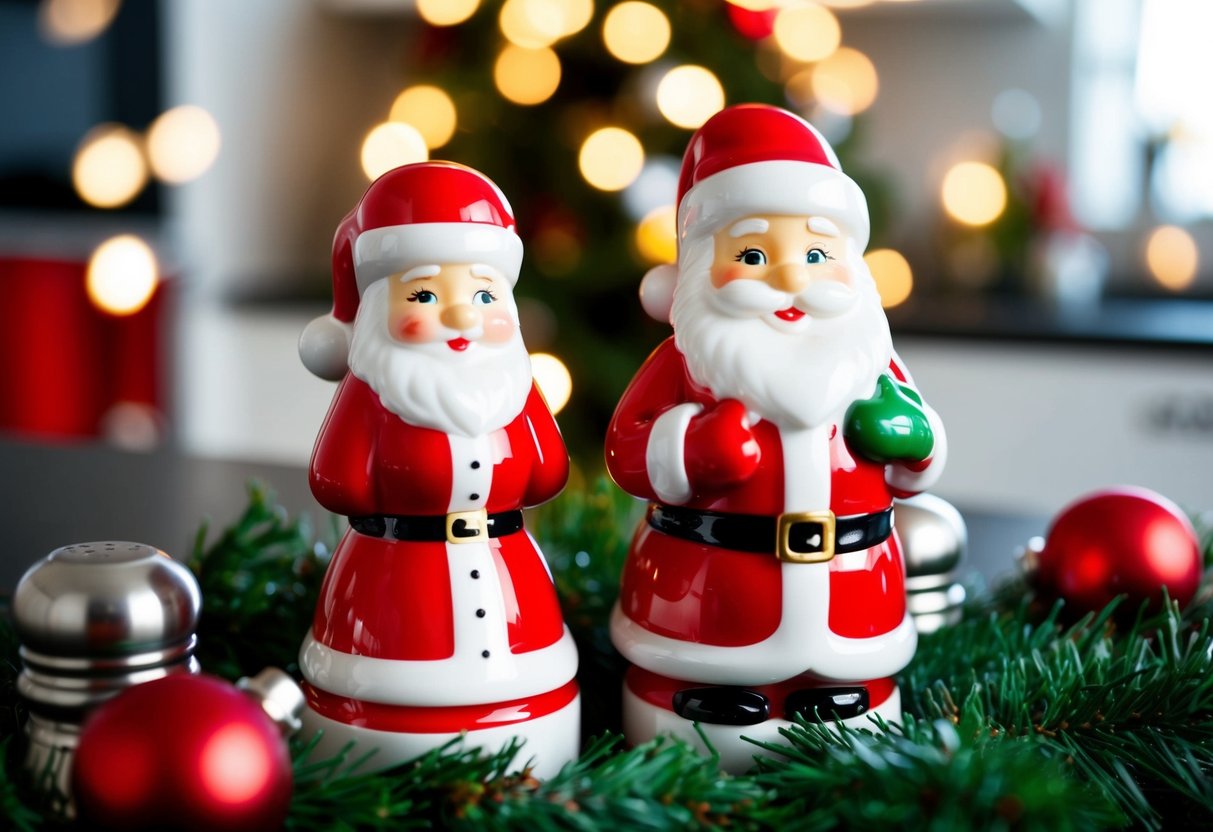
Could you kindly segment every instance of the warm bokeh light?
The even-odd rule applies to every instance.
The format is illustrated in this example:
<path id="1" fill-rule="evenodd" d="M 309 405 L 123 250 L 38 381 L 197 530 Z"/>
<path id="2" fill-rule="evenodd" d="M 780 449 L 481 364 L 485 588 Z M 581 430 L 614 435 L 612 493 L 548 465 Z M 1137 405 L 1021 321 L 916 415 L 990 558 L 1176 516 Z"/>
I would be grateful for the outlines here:
<path id="1" fill-rule="evenodd" d="M 39 31 L 46 40 L 57 45 L 78 45 L 99 36 L 109 26 L 119 9 L 122 0 L 42 0 L 38 10 Z"/>
<path id="2" fill-rule="evenodd" d="M 459 24 L 470 18 L 475 12 L 479 5 L 479 0 L 416 0 L 416 6 L 419 16 L 428 23 L 435 26 L 450 26 Z"/>
<path id="3" fill-rule="evenodd" d="M 609 53 L 622 62 L 633 64 L 643 64 L 654 60 L 662 54 L 669 45 L 671 34 L 670 22 L 664 12 L 648 3 L 629 0 L 613 7 L 605 17 L 602 30 L 603 41 Z"/>
<path id="4" fill-rule="evenodd" d="M 1005 183 L 997 170 L 987 163 L 969 161 L 956 164 L 945 174 L 941 193 L 943 205 L 949 216 L 963 224 L 973 226 L 983 226 L 992 222 L 1001 215 L 1006 206 L 1007 194 Z"/>
<path id="5" fill-rule="evenodd" d="M 527 49 L 510 44 L 506 44 L 494 64 L 494 81 L 498 90 L 508 100 L 519 105 L 536 105 L 550 98 L 558 88 L 561 78 L 561 65 L 557 54 L 549 48 Z"/>
<path id="6" fill-rule="evenodd" d="M 913 284 L 912 272 L 908 262 L 900 253 L 892 249 L 876 249 L 865 254 L 864 260 L 872 274 L 881 299 L 882 306 L 886 308 L 894 307 L 905 301 L 911 295 Z"/>
<path id="7" fill-rule="evenodd" d="M 650 264 L 673 263 L 677 257 L 676 208 L 672 205 L 666 205 L 653 210 L 642 219 L 636 228 L 635 241 L 638 251 L 644 260 Z"/>
<path id="8" fill-rule="evenodd" d="M 172 184 L 179 184 L 195 179 L 211 167 L 219 153 L 221 142 L 220 130 L 208 111 L 196 106 L 186 105 L 176 107 L 161 114 L 150 126 L 147 136 L 147 152 L 152 171 L 160 180 Z"/>
<path id="9" fill-rule="evenodd" d="M 728 4 L 753 12 L 761 12 L 766 11 L 780 4 L 784 0 L 727 0 Z"/>
<path id="10" fill-rule="evenodd" d="M 1199 259 L 1199 252 L 1194 239 L 1185 229 L 1175 226 L 1162 226 L 1155 229 L 1148 237 L 1145 249 L 1145 255 L 1147 266 L 1152 277 L 1160 285 L 1170 291 L 1179 292 L 1191 286 L 1197 274 Z"/>
<path id="11" fill-rule="evenodd" d="M 91 256 L 86 274 L 86 291 L 91 302 L 100 309 L 111 314 L 121 316 L 134 314 L 144 308 L 155 292 L 158 282 L 158 269 L 152 249 L 140 238 L 127 234 L 111 238 L 100 245 Z"/>
<path id="12" fill-rule="evenodd" d="M 549 46 L 564 35 L 568 27 L 566 21 L 566 11 L 562 0 L 506 0 L 499 13 L 499 26 L 503 35 L 512 43 L 523 48 L 536 49 Z"/>
<path id="13" fill-rule="evenodd" d="M 724 91 L 719 81 L 712 72 L 702 66 L 684 65 L 671 69 L 658 84 L 656 95 L 658 109 L 664 117 L 677 126 L 689 129 L 698 128 L 709 118 L 724 107 L 725 101 Z"/>
<path id="14" fill-rule="evenodd" d="M 457 123 L 457 113 L 454 103 L 448 94 L 439 87 L 428 85 L 417 85 L 404 90 L 396 97 L 390 110 L 389 121 L 407 124 L 417 129 L 430 151 L 446 144 L 454 133 Z"/>
<path id="15" fill-rule="evenodd" d="M 579 155 L 579 167 L 583 177 L 593 187 L 606 191 L 618 191 L 630 185 L 641 172 L 644 162 L 644 150 L 639 140 L 631 133 L 619 127 L 606 127 L 593 132 L 582 144 Z"/>
<path id="16" fill-rule="evenodd" d="M 864 7 L 872 4 L 876 0 L 817 0 L 823 5 L 834 8 L 849 9 Z"/>
<path id="17" fill-rule="evenodd" d="M 835 15 L 828 9 L 816 3 L 808 2 L 803 4 L 784 7 L 778 13 L 775 20 L 773 36 L 780 49 L 788 56 L 799 61 L 810 62 L 824 59 L 838 48 L 841 38 L 841 28 Z"/>
<path id="18" fill-rule="evenodd" d="M 368 178 L 373 180 L 384 173 L 398 166 L 425 161 L 429 158 L 425 141 L 420 132 L 410 125 L 397 122 L 386 122 L 378 125 L 368 132 L 363 142 L 361 150 L 361 162 L 364 172 Z"/>
<path id="19" fill-rule="evenodd" d="M 134 199 L 147 183 L 148 173 L 138 137 L 125 126 L 114 124 L 103 124 L 90 131 L 81 142 L 73 162 L 72 177 L 75 190 L 84 201 L 96 207 L 113 208 L 122 206 Z"/>
<path id="20" fill-rule="evenodd" d="M 593 0 L 562 0 L 564 23 L 564 31 L 561 37 L 568 37 L 579 32 L 587 26 L 593 18 L 594 8 Z"/>
<path id="21" fill-rule="evenodd" d="M 556 356 L 545 353 L 534 353 L 530 355 L 534 379 L 545 399 L 553 415 L 559 413 L 569 401 L 572 390 L 572 380 L 571 375 L 565 364 Z"/>
<path id="22" fill-rule="evenodd" d="M 815 98 L 821 106 L 842 115 L 852 116 L 869 108 L 875 100 L 878 92 L 878 78 L 876 69 L 872 62 L 863 52 L 847 47 L 840 47 L 831 55 L 815 65 L 811 70 L 811 87 Z"/>

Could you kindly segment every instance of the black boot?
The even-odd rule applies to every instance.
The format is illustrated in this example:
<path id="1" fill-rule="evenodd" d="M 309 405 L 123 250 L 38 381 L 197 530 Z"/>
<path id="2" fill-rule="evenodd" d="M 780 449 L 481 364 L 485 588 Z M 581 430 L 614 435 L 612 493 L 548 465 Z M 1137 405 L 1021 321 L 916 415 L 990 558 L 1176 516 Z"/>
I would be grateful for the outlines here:
<path id="1" fill-rule="evenodd" d="M 786 718 L 793 721 L 797 715 L 801 717 L 807 722 L 819 723 L 844 719 L 860 715 L 869 710 L 870 700 L 867 689 L 862 687 L 831 687 L 802 689 L 791 694 L 786 698 L 785 705 Z"/>
<path id="2" fill-rule="evenodd" d="M 760 724 L 770 717 L 770 703 L 765 695 L 746 688 L 729 686 L 682 689 L 673 695 L 673 707 L 676 713 L 685 719 L 703 723 L 740 726 Z"/>

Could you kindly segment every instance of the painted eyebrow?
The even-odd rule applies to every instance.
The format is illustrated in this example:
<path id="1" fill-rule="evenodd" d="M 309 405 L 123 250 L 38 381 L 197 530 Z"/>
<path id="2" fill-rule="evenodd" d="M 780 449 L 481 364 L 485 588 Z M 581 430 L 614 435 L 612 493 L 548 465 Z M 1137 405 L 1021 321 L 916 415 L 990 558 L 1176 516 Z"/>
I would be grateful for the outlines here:
<path id="1" fill-rule="evenodd" d="M 500 271 L 490 266 L 483 264 L 472 264 L 469 271 L 473 277 L 492 281 L 493 280 L 501 277 Z"/>
<path id="2" fill-rule="evenodd" d="M 729 230 L 729 235 L 734 238 L 745 236 L 751 234 L 758 234 L 767 232 L 769 229 L 769 224 L 767 220 L 756 218 L 748 218 L 740 221 L 734 224 Z"/>
<path id="3" fill-rule="evenodd" d="M 823 217 L 810 217 L 807 222 L 807 228 L 812 232 L 828 236 L 836 237 L 840 236 L 840 230 L 836 224 L 830 220 Z"/>
<path id="4" fill-rule="evenodd" d="M 421 265 L 412 268 L 403 273 L 400 277 L 400 282 L 408 282 L 415 279 L 422 279 L 434 277 L 439 274 L 441 268 L 437 265 Z"/>

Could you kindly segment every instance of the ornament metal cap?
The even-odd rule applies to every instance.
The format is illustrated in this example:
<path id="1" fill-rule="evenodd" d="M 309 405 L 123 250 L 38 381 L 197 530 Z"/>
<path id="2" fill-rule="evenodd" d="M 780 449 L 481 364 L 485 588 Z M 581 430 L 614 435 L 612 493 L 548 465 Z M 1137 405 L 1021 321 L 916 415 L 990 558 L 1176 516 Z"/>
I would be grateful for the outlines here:
<path id="1" fill-rule="evenodd" d="M 285 736 L 290 736 L 302 727 L 302 715 L 306 705 L 306 699 L 299 685 L 286 672 L 274 667 L 267 667 L 252 677 L 241 678 L 237 683 L 238 688 L 257 700 L 271 720 L 276 724 Z"/>

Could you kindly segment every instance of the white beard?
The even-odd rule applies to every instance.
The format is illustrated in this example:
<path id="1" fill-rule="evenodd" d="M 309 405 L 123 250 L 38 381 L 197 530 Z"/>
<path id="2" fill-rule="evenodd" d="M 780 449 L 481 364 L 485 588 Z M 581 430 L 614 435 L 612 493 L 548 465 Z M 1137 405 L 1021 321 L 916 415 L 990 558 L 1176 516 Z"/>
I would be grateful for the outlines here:
<path id="1" fill-rule="evenodd" d="M 713 300 L 710 272 L 713 256 L 713 240 L 709 237 L 684 244 L 679 263 L 679 276 L 671 314 L 676 344 L 685 358 L 692 378 L 719 399 L 736 398 L 749 410 L 785 429 L 797 430 L 840 422 L 851 402 L 872 396 L 878 376 L 887 371 L 892 355 L 891 335 L 872 277 L 858 252 L 846 252 L 859 296 L 849 310 L 831 317 L 812 317 L 803 333 L 778 332 L 756 313 L 743 317 L 722 312 Z"/>
<path id="2" fill-rule="evenodd" d="M 443 341 L 415 346 L 392 340 L 387 327 L 387 281 L 379 280 L 365 290 L 355 321 L 349 363 L 350 371 L 378 394 L 384 407 L 410 424 L 469 437 L 481 436 L 506 426 L 522 412 L 532 386 L 531 364 L 520 334 L 517 329 L 511 341 L 500 346 L 475 343 L 467 352 L 455 353 Z"/>

